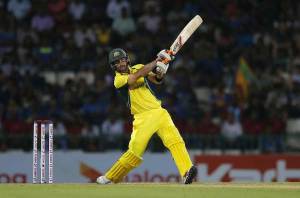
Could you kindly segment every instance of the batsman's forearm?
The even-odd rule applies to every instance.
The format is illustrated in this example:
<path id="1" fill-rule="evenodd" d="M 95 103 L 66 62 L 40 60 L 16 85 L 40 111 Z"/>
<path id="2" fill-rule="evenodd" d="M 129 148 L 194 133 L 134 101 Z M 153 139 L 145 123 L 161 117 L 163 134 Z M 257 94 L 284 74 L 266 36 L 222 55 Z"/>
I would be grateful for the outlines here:
<path id="1" fill-rule="evenodd" d="M 158 60 L 155 60 L 147 64 L 142 68 L 135 73 L 134 74 L 130 74 L 128 80 L 128 84 L 131 85 L 136 82 L 138 78 L 143 77 L 147 75 L 148 75 L 148 73 L 152 71 L 156 65 L 157 61 Z"/>
<path id="2" fill-rule="evenodd" d="M 155 60 L 145 65 L 142 69 L 138 70 L 135 74 L 137 75 L 137 78 L 143 77 L 147 75 L 148 75 L 148 73 L 152 71 L 156 65 L 157 61 L 158 60 Z"/>

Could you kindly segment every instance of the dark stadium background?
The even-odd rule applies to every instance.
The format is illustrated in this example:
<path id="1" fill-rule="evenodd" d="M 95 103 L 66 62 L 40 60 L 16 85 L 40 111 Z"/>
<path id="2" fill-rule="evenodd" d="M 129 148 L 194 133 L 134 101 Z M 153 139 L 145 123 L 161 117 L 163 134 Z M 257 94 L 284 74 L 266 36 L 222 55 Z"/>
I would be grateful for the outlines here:
<path id="1" fill-rule="evenodd" d="M 242 152 L 255 151 L 262 153 L 277 153 L 299 150 L 300 146 L 300 85 L 300 3 L 295 0 L 274 0 L 270 1 L 254 0 L 228 0 L 200 1 L 167 0 L 161 1 L 85 0 L 0 0 L 0 151 L 4 152 L 13 149 L 31 150 L 33 121 L 39 119 L 49 119 L 55 122 L 55 149 L 81 149 L 85 151 L 104 151 L 112 149 L 126 149 L 131 130 L 131 121 L 130 114 L 124 103 L 118 97 L 113 87 L 113 74 L 107 62 L 108 51 L 116 47 L 121 47 L 128 51 L 132 64 L 150 62 L 161 49 L 168 48 L 179 32 L 194 15 L 200 14 L 204 22 L 179 53 L 170 67 L 163 85 L 156 88 L 165 108 L 169 110 L 189 149 L 218 149 L 222 151 L 234 149 Z M 241 59 L 245 60 L 245 64 L 248 69 L 242 78 L 249 78 L 242 85 L 237 82 Z M 160 151 L 164 150 L 159 139 L 154 137 L 149 146 L 150 151 Z"/>

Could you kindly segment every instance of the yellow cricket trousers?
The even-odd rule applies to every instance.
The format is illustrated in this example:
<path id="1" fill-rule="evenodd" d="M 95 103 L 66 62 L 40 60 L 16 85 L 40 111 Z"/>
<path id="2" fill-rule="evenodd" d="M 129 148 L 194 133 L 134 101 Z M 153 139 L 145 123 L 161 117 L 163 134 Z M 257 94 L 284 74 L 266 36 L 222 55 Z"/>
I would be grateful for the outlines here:
<path id="1" fill-rule="evenodd" d="M 167 110 L 163 108 L 159 108 L 142 113 L 134 115 L 133 130 L 129 144 L 129 150 L 138 156 L 142 157 L 145 150 L 152 135 L 156 132 L 161 139 L 165 147 L 169 149 L 182 177 L 186 172 L 192 165 L 190 158 L 187 151 L 183 140 L 178 130 L 174 124 Z"/>
<path id="2" fill-rule="evenodd" d="M 156 132 L 161 139 L 164 145 L 169 149 L 177 167 L 181 176 L 184 176 L 187 171 L 191 168 L 192 164 L 189 155 L 187 151 L 183 140 L 181 136 L 173 122 L 168 112 L 162 108 L 154 109 L 149 111 L 134 115 L 133 127 L 133 131 L 130 139 L 128 151 L 123 154 L 120 158 L 108 171 L 105 175 L 109 179 L 115 183 L 122 181 L 123 177 L 127 175 L 131 170 L 139 165 L 142 161 L 142 156 L 145 150 L 152 135 Z"/>

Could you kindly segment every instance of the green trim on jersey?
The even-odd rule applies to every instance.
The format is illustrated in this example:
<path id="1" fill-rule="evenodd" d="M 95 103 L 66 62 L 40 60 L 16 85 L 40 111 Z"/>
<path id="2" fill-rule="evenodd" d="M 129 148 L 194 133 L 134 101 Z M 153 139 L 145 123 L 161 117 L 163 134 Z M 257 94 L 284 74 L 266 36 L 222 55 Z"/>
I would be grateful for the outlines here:
<path id="1" fill-rule="evenodd" d="M 146 86 L 154 97 L 158 100 L 160 100 L 155 93 L 155 92 L 151 87 L 149 84 L 147 77 L 144 77 L 144 81 Z"/>
<path id="2" fill-rule="evenodd" d="M 127 84 L 123 86 L 117 89 L 117 90 L 123 101 L 125 101 L 127 107 L 130 108 L 131 106 L 129 93 L 128 84 Z"/>

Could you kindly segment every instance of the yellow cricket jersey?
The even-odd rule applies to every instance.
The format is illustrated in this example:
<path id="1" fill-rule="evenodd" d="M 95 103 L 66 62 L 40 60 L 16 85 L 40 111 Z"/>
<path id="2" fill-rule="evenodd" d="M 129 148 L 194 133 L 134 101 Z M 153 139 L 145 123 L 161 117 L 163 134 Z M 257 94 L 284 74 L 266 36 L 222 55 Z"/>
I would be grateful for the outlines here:
<path id="1" fill-rule="evenodd" d="M 153 109 L 157 109 L 161 107 L 161 100 L 157 99 L 150 87 L 148 83 L 147 77 L 142 77 L 137 80 L 137 87 L 134 89 L 129 89 L 128 84 L 127 85 L 129 74 L 123 74 L 116 72 L 116 74 L 114 80 L 114 85 L 121 95 L 126 101 L 127 102 L 127 106 L 131 109 L 131 114 L 136 114 L 145 112 Z M 131 74 L 136 72 L 144 66 L 143 64 L 138 64 L 129 68 Z"/>

